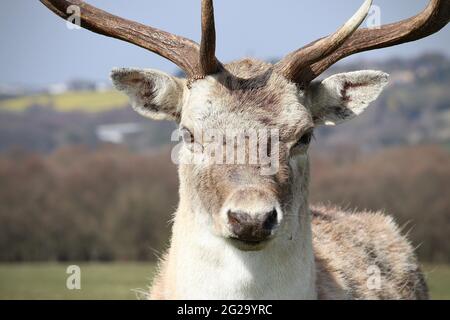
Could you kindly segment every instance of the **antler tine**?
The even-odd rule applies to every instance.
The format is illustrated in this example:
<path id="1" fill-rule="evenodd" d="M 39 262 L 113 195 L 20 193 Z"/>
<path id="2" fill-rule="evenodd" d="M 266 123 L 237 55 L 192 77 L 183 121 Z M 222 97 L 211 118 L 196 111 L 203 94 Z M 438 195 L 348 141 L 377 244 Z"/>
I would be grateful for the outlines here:
<path id="1" fill-rule="evenodd" d="M 338 49 L 358 28 L 367 16 L 373 0 L 365 0 L 364 4 L 359 9 L 342 27 L 333 34 L 325 38 L 323 38 L 309 45 L 291 53 L 275 65 L 276 69 L 287 78 L 295 82 L 300 82 L 299 76 L 304 68 L 328 56 Z"/>
<path id="2" fill-rule="evenodd" d="M 40 0 L 45 6 L 63 19 L 67 19 L 72 15 L 68 13 L 69 6 L 77 6 L 80 10 L 81 27 L 97 33 L 131 43 L 153 52 L 171 61 L 184 70 L 188 78 L 195 79 L 217 71 L 220 64 L 214 55 L 215 38 L 213 17 L 211 13 L 205 15 L 205 26 L 202 31 L 207 33 L 202 38 L 202 51 L 198 44 L 191 40 L 148 26 L 113 15 L 88 4 L 81 0 Z M 207 12 L 212 12 L 212 2 L 207 0 L 202 3 Z M 202 61 L 205 56 L 205 62 Z"/>
<path id="3" fill-rule="evenodd" d="M 404 43 L 418 40 L 437 32 L 441 29 L 446 26 L 450 19 L 450 1 L 446 0 L 431 0 L 426 9 L 422 12 L 414 17 L 398 22 L 371 29 L 366 28 L 355 31 L 338 46 L 334 46 L 333 50 L 327 50 L 326 54 L 319 59 L 308 59 L 308 64 L 290 61 L 297 53 L 311 51 L 310 47 L 314 47 L 319 43 L 326 41 L 329 37 L 316 41 L 289 55 L 277 64 L 278 69 L 284 71 L 288 78 L 305 86 L 336 62 L 350 55 L 361 52 L 375 49 L 393 46 Z M 288 62 L 294 67 L 300 65 L 302 66 L 295 68 L 288 68 Z"/>
<path id="4" fill-rule="evenodd" d="M 200 49 L 200 62 L 203 75 L 206 75 L 215 73 L 220 69 L 220 64 L 215 57 L 216 41 L 213 0 L 202 0 L 202 35 Z"/>
<path id="5" fill-rule="evenodd" d="M 393 46 L 422 39 L 436 33 L 447 25 L 450 20 L 450 1 L 446 0 L 431 0 L 425 10 L 413 17 L 396 23 L 385 25 L 377 29 L 373 29 L 367 28 L 358 30 L 337 50 L 326 58 L 305 69 L 300 77 L 308 83 L 314 79 L 338 61 L 348 56 L 361 52 Z"/>

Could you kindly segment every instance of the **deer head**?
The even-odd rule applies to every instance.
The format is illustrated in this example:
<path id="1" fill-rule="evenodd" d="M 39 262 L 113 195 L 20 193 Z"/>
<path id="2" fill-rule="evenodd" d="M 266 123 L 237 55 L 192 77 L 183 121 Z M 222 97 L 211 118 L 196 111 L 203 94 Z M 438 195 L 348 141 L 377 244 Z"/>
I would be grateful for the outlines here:
<path id="1" fill-rule="evenodd" d="M 155 70 L 113 69 L 112 78 L 115 87 L 130 96 L 133 108 L 142 115 L 154 119 L 175 120 L 180 126 L 184 141 L 180 151 L 180 159 L 189 159 L 196 153 L 202 153 L 202 159 L 211 157 L 201 152 L 213 145 L 220 145 L 229 150 L 235 150 L 223 137 L 216 139 L 204 134 L 206 130 L 214 130 L 215 135 L 245 130 L 254 130 L 258 133 L 277 130 L 276 141 L 256 142 L 265 146 L 265 152 L 276 160 L 276 170 L 270 174 L 261 174 L 261 169 L 268 163 L 232 163 L 220 164 L 211 161 L 187 162 L 180 165 L 180 184 L 181 204 L 189 214 L 185 219 L 188 223 L 200 225 L 242 250 L 257 250 L 263 248 L 273 239 L 290 237 L 300 231 L 302 224 L 307 223 L 307 208 L 308 186 L 308 147 L 315 128 L 320 125 L 335 125 L 361 114 L 380 93 L 387 82 L 388 75 L 379 71 L 360 71 L 335 75 L 319 82 L 312 81 L 334 63 L 347 56 L 363 51 L 392 46 L 422 38 L 437 32 L 448 23 L 450 14 L 450 0 L 432 0 L 424 11 L 415 17 L 375 29 L 358 29 L 368 14 L 372 1 L 366 0 L 354 16 L 333 34 L 310 44 L 290 54 L 274 65 L 250 59 L 241 60 L 224 65 L 215 57 L 215 32 L 212 0 L 202 0 L 202 35 L 200 45 L 190 40 L 114 16 L 78 0 L 40 0 L 44 5 L 63 18 L 68 18 L 67 9 L 70 5 L 78 5 L 81 10 L 81 22 L 83 27 L 95 32 L 129 42 L 154 52 L 172 61 L 186 72 L 185 80 Z M 244 137 L 244 146 L 248 146 L 248 135 Z"/>

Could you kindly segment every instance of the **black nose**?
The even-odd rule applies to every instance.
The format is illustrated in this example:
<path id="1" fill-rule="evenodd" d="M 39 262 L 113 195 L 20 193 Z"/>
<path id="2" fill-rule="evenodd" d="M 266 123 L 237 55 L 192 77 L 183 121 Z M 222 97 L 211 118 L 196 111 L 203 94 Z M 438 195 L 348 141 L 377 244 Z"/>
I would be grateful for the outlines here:
<path id="1" fill-rule="evenodd" d="M 240 240 L 248 242 L 260 242 L 267 239 L 271 234 L 272 229 L 276 226 L 277 222 L 277 212 L 274 208 L 273 210 L 264 214 L 255 215 L 251 215 L 244 212 L 238 212 L 228 211 L 228 218 L 231 229 L 235 237 Z"/>

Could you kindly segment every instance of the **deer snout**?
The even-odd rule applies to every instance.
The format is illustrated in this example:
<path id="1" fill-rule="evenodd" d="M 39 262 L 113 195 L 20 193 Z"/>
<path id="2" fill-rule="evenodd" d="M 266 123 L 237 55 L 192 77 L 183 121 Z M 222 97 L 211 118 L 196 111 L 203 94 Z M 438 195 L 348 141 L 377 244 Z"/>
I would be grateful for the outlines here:
<path id="1" fill-rule="evenodd" d="M 251 214 L 243 212 L 229 210 L 227 214 L 228 216 L 228 221 L 232 235 L 231 237 L 250 244 L 256 244 L 266 240 L 273 234 L 273 231 L 278 224 L 278 212 L 274 207 L 271 211 L 259 214 Z"/>
<path id="2" fill-rule="evenodd" d="M 245 186 L 234 191 L 225 202 L 220 214 L 223 230 L 223 234 L 235 246 L 239 249 L 247 251 L 253 251 L 260 250 L 266 246 L 271 239 L 275 238 L 276 233 L 283 220 L 283 213 L 276 195 L 271 190 L 258 187 L 251 187 Z"/>

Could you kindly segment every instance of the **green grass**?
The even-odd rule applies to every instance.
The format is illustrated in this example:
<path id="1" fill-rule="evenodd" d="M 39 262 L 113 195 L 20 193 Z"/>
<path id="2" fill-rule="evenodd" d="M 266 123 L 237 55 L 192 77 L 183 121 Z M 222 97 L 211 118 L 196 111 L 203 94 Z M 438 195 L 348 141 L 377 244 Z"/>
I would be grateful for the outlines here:
<path id="1" fill-rule="evenodd" d="M 150 263 L 121 263 L 99 264 L 79 264 L 81 271 L 81 290 L 67 290 L 66 285 L 67 276 L 66 269 L 69 264 L 42 263 L 42 264 L 27 263 L 25 264 L 0 264 L 0 299 L 136 299 L 140 296 L 136 291 L 145 291 L 151 280 L 155 270 L 154 265 Z M 450 299 L 450 265 L 424 265 L 424 270 L 431 293 L 432 299 Z"/>
<path id="2" fill-rule="evenodd" d="M 66 282 L 68 275 L 65 269 L 71 264 L 58 264 L 46 263 L 40 264 L 28 263 L 26 264 L 0 264 L 0 299 L 137 299 L 137 295 L 136 291 L 146 291 L 151 281 L 155 269 L 153 264 L 149 263 L 121 263 L 99 264 L 82 264 L 72 263 L 79 265 L 81 269 L 81 290 L 68 290 L 66 287 Z"/>
<path id="3" fill-rule="evenodd" d="M 13 111 L 21 112 L 33 105 L 37 105 L 53 107 L 56 111 L 71 111 L 100 112 L 123 107 L 128 104 L 128 98 L 120 92 L 113 90 L 98 92 L 92 91 L 70 92 L 54 95 L 38 94 L 40 95 L 25 96 L 11 99 L 1 100 L 0 103 L 0 110 Z"/>
<path id="4" fill-rule="evenodd" d="M 429 287 L 432 299 L 446 300 L 450 300 L 450 265 L 434 265 L 426 264 L 423 268 L 425 275 L 426 280 Z"/>

